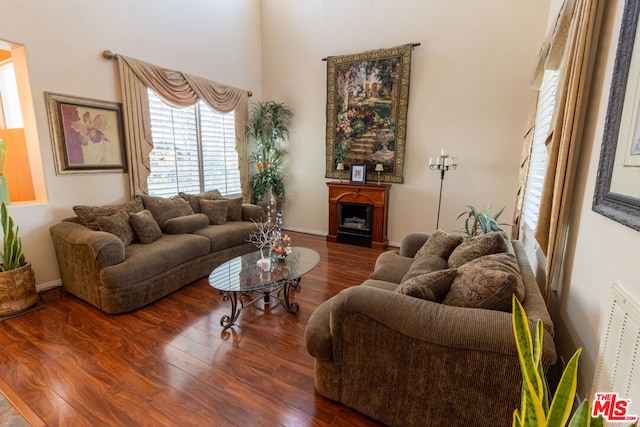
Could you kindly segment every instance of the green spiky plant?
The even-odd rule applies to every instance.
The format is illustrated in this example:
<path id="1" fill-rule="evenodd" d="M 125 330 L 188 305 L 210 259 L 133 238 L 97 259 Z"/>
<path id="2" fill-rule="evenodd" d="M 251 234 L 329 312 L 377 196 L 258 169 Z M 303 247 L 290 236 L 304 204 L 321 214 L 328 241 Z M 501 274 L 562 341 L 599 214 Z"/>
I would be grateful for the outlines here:
<path id="1" fill-rule="evenodd" d="M 605 425 L 602 415 L 597 418 L 591 418 L 591 403 L 587 400 L 582 401 L 569 421 L 573 404 L 573 399 L 577 386 L 577 380 L 578 360 L 582 349 L 576 351 L 566 366 L 552 400 L 549 403 L 549 393 L 542 366 L 543 326 L 542 320 L 537 321 L 534 342 L 529 328 L 526 314 L 520 302 L 514 295 L 512 299 L 512 323 L 523 379 L 520 411 L 515 409 L 513 417 L 513 427 L 564 427 L 569 422 L 568 427 L 600 427 Z"/>
<path id="2" fill-rule="evenodd" d="M 489 205 L 479 212 L 474 206 L 467 205 L 468 210 L 461 213 L 456 219 L 466 216 L 463 230 L 468 237 L 473 237 L 483 233 L 487 233 L 493 231 L 502 231 L 499 225 L 507 225 L 505 224 L 499 224 L 498 219 L 505 209 L 504 206 L 499 212 L 494 215 L 489 214 L 492 205 Z"/>
<path id="3" fill-rule="evenodd" d="M 13 220 L 9 214 L 6 206 L 3 201 L 1 207 L 1 220 L 3 231 L 3 250 L 0 254 L 0 260 L 2 263 L 0 266 L 0 272 L 12 270 L 25 266 L 25 258 L 23 253 L 21 240 L 18 235 L 18 228 L 14 228 L 14 224 Z"/>
<path id="4" fill-rule="evenodd" d="M 251 154 L 250 159 L 256 166 L 257 171 L 251 179 L 251 186 L 257 202 L 261 200 L 266 190 L 272 188 L 277 198 L 283 198 L 285 193 L 282 172 L 282 165 L 285 152 L 281 145 L 289 134 L 289 127 L 293 114 L 292 110 L 283 103 L 273 101 L 257 102 L 251 110 L 247 126 L 247 135 L 254 138 L 257 144 L 256 150 Z"/>

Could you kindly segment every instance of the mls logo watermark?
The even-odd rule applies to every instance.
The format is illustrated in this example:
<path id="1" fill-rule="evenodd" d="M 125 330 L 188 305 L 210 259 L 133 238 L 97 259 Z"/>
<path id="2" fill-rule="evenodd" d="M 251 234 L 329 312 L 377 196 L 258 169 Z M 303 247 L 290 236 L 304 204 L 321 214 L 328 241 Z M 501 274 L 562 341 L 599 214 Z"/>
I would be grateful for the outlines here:
<path id="1" fill-rule="evenodd" d="M 638 420 L 638 416 L 628 414 L 631 399 L 623 399 L 618 397 L 618 393 L 610 392 L 608 393 L 595 393 L 595 399 L 592 412 L 592 417 L 597 417 L 601 415 L 609 422 L 630 422 L 632 423 Z"/>

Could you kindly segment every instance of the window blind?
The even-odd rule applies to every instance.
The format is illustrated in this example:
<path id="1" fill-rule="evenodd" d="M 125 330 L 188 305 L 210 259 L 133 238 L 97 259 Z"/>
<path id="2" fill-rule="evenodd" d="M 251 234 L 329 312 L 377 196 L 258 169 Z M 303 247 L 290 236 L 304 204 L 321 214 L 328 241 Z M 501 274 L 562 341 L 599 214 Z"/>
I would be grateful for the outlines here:
<path id="1" fill-rule="evenodd" d="M 548 162 L 548 153 L 545 144 L 549 134 L 554 111 L 556 95 L 558 85 L 559 75 L 557 71 L 546 70 L 544 74 L 543 81 L 541 86 L 534 128 L 534 133 L 531 151 L 523 205 L 523 223 L 531 230 L 535 230 L 539 216 L 541 196 Z"/>
<path id="2" fill-rule="evenodd" d="M 150 195 L 167 197 L 175 195 L 179 192 L 194 193 L 215 189 L 219 190 L 223 195 L 241 193 L 237 153 L 235 149 L 235 126 L 233 113 L 222 114 L 215 111 L 202 102 L 190 107 L 178 108 L 169 105 L 162 101 L 153 91 L 149 90 L 149 107 L 154 148 L 150 154 L 151 172 L 147 181 Z"/>

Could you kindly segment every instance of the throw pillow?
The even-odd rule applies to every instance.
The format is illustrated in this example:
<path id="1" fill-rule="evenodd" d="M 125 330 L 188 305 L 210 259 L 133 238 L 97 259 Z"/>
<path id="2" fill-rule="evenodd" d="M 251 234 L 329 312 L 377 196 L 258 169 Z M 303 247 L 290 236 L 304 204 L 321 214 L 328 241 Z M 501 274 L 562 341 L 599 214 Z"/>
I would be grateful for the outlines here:
<path id="1" fill-rule="evenodd" d="M 228 204 L 227 217 L 227 221 L 242 221 L 242 209 L 243 201 L 242 197 L 237 197 L 239 198 L 228 199 Z"/>
<path id="2" fill-rule="evenodd" d="M 121 240 L 125 246 L 130 244 L 136 237 L 135 233 L 129 222 L 129 214 L 123 210 L 119 210 L 117 213 L 107 216 L 100 216 L 96 218 L 96 222 L 100 230 L 113 234 Z"/>
<path id="3" fill-rule="evenodd" d="M 143 211 L 129 214 L 129 220 L 141 243 L 148 244 L 160 238 L 162 235 L 161 229 L 149 210 L 143 210 Z"/>
<path id="4" fill-rule="evenodd" d="M 141 196 L 143 204 L 146 210 L 149 210 L 160 227 L 161 230 L 165 231 L 165 222 L 169 219 L 181 216 L 194 214 L 194 212 L 189 202 L 178 196 L 170 198 L 166 198 L 154 196 L 148 196 L 145 195 Z"/>
<path id="5" fill-rule="evenodd" d="M 455 306 L 489 309 L 510 312 L 512 305 L 511 297 L 514 293 L 521 302 L 524 298 L 524 285 L 515 255 L 507 253 L 501 253 L 484 256 L 469 262 L 458 268 L 458 274 L 455 278 L 449 291 L 443 301 L 444 304 Z"/>
<path id="6" fill-rule="evenodd" d="M 187 215 L 168 219 L 165 223 L 166 232 L 170 234 L 180 234 L 189 233 L 204 228 L 208 225 L 209 221 L 208 217 L 201 213 L 194 213 L 196 214 Z"/>
<path id="7" fill-rule="evenodd" d="M 447 260 L 455 248 L 463 242 L 465 236 L 453 234 L 438 230 L 431 234 L 428 238 L 424 245 L 418 250 L 414 257 L 415 258 L 428 255 L 434 255 Z"/>
<path id="8" fill-rule="evenodd" d="M 448 292 L 457 274 L 457 269 L 444 269 L 421 275 L 414 277 L 404 282 L 396 288 L 395 292 L 401 293 L 406 295 L 431 301 L 441 303 L 445 296 Z"/>
<path id="9" fill-rule="evenodd" d="M 79 219 L 81 224 L 93 230 L 99 230 L 99 226 L 96 222 L 96 218 L 102 216 L 109 216 L 115 214 L 119 211 L 122 210 L 128 213 L 138 212 L 144 209 L 141 199 L 136 199 L 125 203 L 99 206 L 75 205 L 72 209 Z"/>
<path id="10" fill-rule="evenodd" d="M 179 196 L 189 202 L 192 208 L 195 213 L 201 213 L 200 200 L 215 200 L 223 198 L 222 194 L 217 190 L 211 190 L 196 194 L 189 194 L 182 192 L 179 193 Z"/>
<path id="11" fill-rule="evenodd" d="M 491 232 L 479 235 L 466 240 L 455 248 L 449 257 L 448 264 L 450 268 L 456 268 L 470 261 L 490 254 L 510 252 L 509 243 L 509 239 L 504 232 Z"/>
<path id="12" fill-rule="evenodd" d="M 208 200 L 204 199 L 200 201 L 200 206 L 201 212 L 207 216 L 209 224 L 216 225 L 225 224 L 227 220 L 228 208 L 229 200 Z"/>
<path id="13" fill-rule="evenodd" d="M 448 268 L 447 263 L 444 259 L 434 255 L 428 255 L 415 259 L 411 265 L 409 269 L 402 278 L 401 283 L 405 282 L 405 281 L 417 276 L 430 273 L 438 270 L 442 270 Z"/>

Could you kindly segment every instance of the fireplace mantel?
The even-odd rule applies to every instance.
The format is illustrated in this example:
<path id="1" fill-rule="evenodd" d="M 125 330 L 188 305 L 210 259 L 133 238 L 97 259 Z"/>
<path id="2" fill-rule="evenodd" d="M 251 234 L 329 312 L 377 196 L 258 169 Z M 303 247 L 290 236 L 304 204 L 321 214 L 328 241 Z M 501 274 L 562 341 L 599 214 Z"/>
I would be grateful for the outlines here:
<path id="1" fill-rule="evenodd" d="M 353 203 L 373 205 L 372 222 L 372 230 L 371 247 L 377 249 L 386 249 L 388 242 L 387 236 L 388 206 L 389 193 L 391 184 L 360 184 L 331 182 L 327 182 L 329 193 L 328 201 L 329 207 L 329 232 L 327 236 L 327 242 L 337 242 L 339 233 L 338 226 L 339 226 L 338 203 Z"/>

